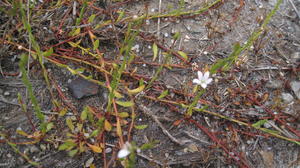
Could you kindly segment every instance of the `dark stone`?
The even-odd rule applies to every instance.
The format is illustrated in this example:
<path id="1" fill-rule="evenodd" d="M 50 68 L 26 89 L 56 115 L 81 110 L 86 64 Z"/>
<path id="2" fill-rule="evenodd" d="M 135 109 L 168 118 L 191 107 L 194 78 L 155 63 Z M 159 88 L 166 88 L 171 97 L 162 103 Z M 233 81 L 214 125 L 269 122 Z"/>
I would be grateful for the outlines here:
<path id="1" fill-rule="evenodd" d="M 80 77 L 76 79 L 69 83 L 68 87 L 70 88 L 70 92 L 71 91 L 73 96 L 78 99 L 89 96 L 96 95 L 99 91 L 99 85 L 96 84 Z"/>

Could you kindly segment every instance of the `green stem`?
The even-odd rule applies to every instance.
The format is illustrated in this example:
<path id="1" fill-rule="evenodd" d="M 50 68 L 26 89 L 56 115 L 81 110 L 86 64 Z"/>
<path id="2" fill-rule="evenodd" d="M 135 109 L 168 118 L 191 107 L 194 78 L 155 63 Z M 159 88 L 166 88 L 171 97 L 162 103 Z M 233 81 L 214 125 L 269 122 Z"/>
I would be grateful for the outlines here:
<path id="1" fill-rule="evenodd" d="M 191 104 L 190 104 L 186 113 L 186 115 L 190 117 L 191 115 L 192 117 L 193 109 L 197 104 L 201 96 L 205 93 L 205 89 L 201 89 L 200 91 L 198 86 L 197 91 L 198 93 Z"/>

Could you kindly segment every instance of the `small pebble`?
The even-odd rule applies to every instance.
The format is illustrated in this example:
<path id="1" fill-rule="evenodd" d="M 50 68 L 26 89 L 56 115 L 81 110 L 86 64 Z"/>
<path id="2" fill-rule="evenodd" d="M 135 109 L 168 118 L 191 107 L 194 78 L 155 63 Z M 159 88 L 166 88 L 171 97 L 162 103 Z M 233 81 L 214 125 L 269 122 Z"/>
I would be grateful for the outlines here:
<path id="1" fill-rule="evenodd" d="M 146 25 L 150 25 L 150 20 L 146 20 L 145 23 L 146 21 Z"/>
<path id="2" fill-rule="evenodd" d="M 291 54 L 291 61 L 294 63 L 300 63 L 300 52 L 295 52 Z"/>
<path id="3" fill-rule="evenodd" d="M 271 80 L 267 82 L 266 87 L 272 89 L 278 89 L 282 87 L 283 83 L 281 80 Z"/>
<path id="4" fill-rule="evenodd" d="M 134 14 L 133 19 L 137 19 L 138 17 L 139 16 L 135 15 Z"/>
<path id="5" fill-rule="evenodd" d="M 295 94 L 298 99 L 300 99 L 300 81 L 292 81 L 290 84 L 292 90 Z"/>
<path id="6" fill-rule="evenodd" d="M 250 140 L 245 141 L 248 143 L 246 144 L 250 144 L 254 143 Z"/>
<path id="7" fill-rule="evenodd" d="M 39 149 L 35 146 L 31 146 L 29 150 L 30 150 L 30 153 L 34 153 L 39 151 Z"/>
<path id="8" fill-rule="evenodd" d="M 105 153 L 111 153 L 112 152 L 112 148 L 109 147 L 105 149 Z"/>
<path id="9" fill-rule="evenodd" d="M 191 38 L 187 35 L 186 34 L 184 41 L 184 42 L 188 42 L 190 39 Z"/>
<path id="10" fill-rule="evenodd" d="M 85 164 L 85 167 L 90 167 L 94 160 L 94 157 L 92 157 L 88 159 Z"/>
<path id="11" fill-rule="evenodd" d="M 139 52 L 140 45 L 138 44 L 135 45 L 130 49 L 135 51 L 138 52 Z"/>
<path id="12" fill-rule="evenodd" d="M 10 92 L 6 91 L 4 92 L 4 96 L 9 96 L 10 94 Z"/>
<path id="13" fill-rule="evenodd" d="M 294 99 L 292 95 L 288 93 L 283 93 L 281 94 L 282 100 L 286 103 L 291 103 L 293 100 Z"/>
<path id="14" fill-rule="evenodd" d="M 47 149 L 47 146 L 43 144 L 41 144 L 40 147 L 41 150 L 44 151 Z"/>

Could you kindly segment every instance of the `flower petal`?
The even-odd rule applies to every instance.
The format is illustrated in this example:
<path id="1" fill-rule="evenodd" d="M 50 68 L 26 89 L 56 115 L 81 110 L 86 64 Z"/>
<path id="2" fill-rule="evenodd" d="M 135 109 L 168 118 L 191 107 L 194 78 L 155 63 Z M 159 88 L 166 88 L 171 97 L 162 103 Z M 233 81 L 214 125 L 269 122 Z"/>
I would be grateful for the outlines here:
<path id="1" fill-rule="evenodd" d="M 209 71 L 206 71 L 204 75 L 204 79 L 207 80 L 209 77 Z"/>
<path id="2" fill-rule="evenodd" d="M 205 89 L 207 86 L 207 84 L 205 83 L 201 83 L 201 87 Z"/>
<path id="3" fill-rule="evenodd" d="M 122 149 L 118 152 L 118 156 L 117 154 L 118 158 L 123 158 L 129 155 L 130 153 L 131 152 L 127 149 Z"/>
<path id="4" fill-rule="evenodd" d="M 213 79 L 212 78 L 208 78 L 206 82 L 207 84 L 211 83 Z"/>
<path id="5" fill-rule="evenodd" d="M 203 79 L 203 73 L 200 71 L 197 72 L 198 76 L 199 81 L 202 77 Z"/>
<path id="6" fill-rule="evenodd" d="M 198 79 L 193 79 L 193 83 L 198 84 L 198 85 L 202 82 Z"/>

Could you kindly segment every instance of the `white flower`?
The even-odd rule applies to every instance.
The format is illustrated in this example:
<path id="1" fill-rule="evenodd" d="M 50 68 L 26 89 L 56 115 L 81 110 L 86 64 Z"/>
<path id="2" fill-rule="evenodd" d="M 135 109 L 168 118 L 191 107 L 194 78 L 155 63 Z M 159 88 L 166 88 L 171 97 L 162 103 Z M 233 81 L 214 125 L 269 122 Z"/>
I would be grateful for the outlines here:
<path id="1" fill-rule="evenodd" d="M 200 71 L 197 72 L 198 76 L 198 79 L 194 79 L 193 82 L 194 83 L 198 85 L 201 85 L 202 88 L 206 88 L 208 84 L 212 82 L 212 78 L 209 78 L 209 73 L 208 71 L 204 73 L 204 76 L 203 73 Z"/>
<path id="2" fill-rule="evenodd" d="M 118 153 L 117 157 L 120 158 L 124 158 L 130 154 L 130 152 L 131 144 L 128 142 L 126 142 L 123 146 L 122 148 Z"/>

